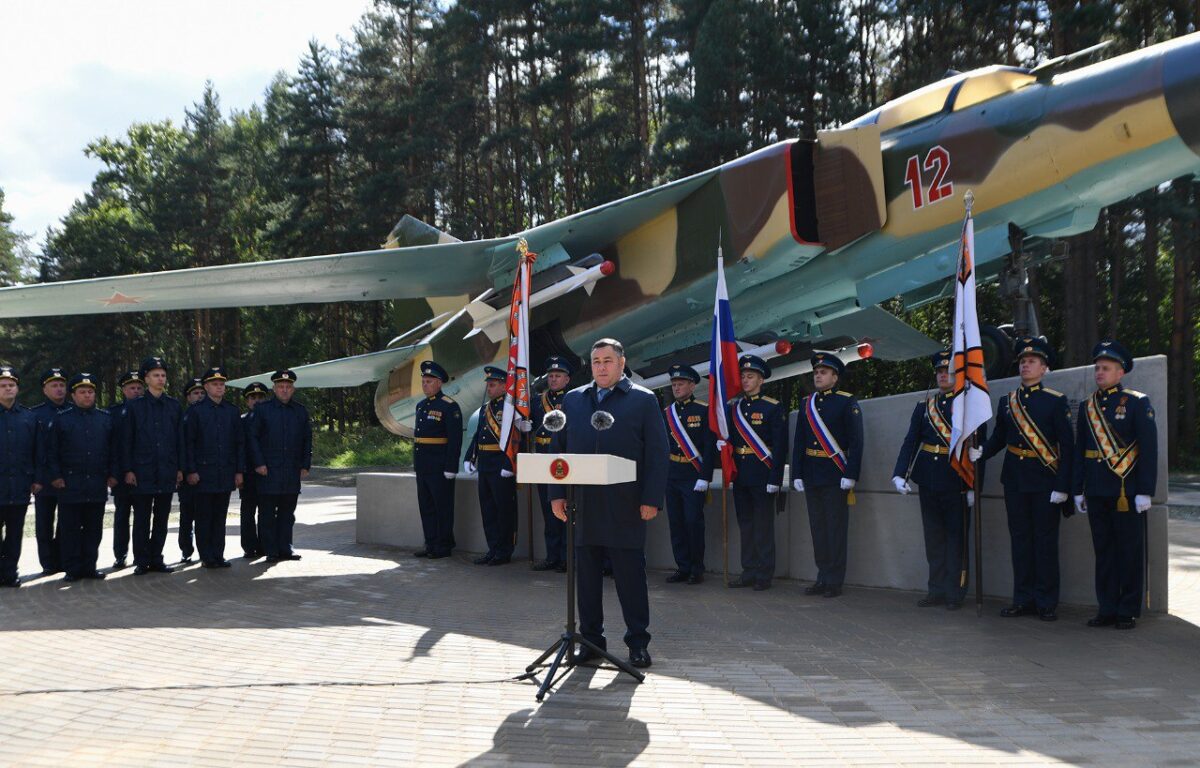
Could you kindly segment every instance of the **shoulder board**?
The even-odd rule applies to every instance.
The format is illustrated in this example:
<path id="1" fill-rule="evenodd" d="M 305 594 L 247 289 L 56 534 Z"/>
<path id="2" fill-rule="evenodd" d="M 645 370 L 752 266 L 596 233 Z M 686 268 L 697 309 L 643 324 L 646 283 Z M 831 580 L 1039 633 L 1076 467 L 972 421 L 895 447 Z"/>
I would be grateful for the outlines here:
<path id="1" fill-rule="evenodd" d="M 1065 395 L 1061 392 L 1047 387 L 1043 387 L 1043 391 L 1050 395 L 1057 397 L 1064 397 Z"/>
<path id="2" fill-rule="evenodd" d="M 694 403 L 705 408 L 709 407 L 708 406 L 708 403 L 704 401 L 694 400 Z"/>
<path id="3" fill-rule="evenodd" d="M 846 391 L 837 391 L 836 394 L 847 397 L 851 397 L 855 396 L 851 393 Z"/>
<path id="4" fill-rule="evenodd" d="M 442 395 L 442 399 L 447 402 L 453 404 L 455 403 L 455 400 L 450 397 L 446 395 Z"/>
<path id="5" fill-rule="evenodd" d="M 1126 394 L 1136 398 L 1144 398 L 1149 397 L 1144 393 L 1138 391 L 1130 389 L 1125 389 L 1121 391 Z"/>
<path id="6" fill-rule="evenodd" d="M 778 400 L 768 396 L 763 396 L 759 399 L 774 405 L 780 404 Z"/>

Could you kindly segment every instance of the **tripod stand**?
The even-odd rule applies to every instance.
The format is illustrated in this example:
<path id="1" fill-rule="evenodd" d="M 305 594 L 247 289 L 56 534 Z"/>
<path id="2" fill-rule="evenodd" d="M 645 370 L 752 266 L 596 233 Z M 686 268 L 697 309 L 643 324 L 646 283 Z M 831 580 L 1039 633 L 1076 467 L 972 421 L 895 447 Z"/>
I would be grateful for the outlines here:
<path id="1" fill-rule="evenodd" d="M 619 659 L 588 640 L 576 631 L 576 595 L 574 543 L 575 515 L 574 486 L 567 486 L 567 520 L 565 534 L 567 538 L 567 611 L 564 631 L 558 639 L 527 667 L 525 673 L 513 679 L 520 680 L 532 680 L 540 685 L 535 698 L 540 703 L 548 691 L 558 680 L 566 676 L 574 665 L 573 650 L 576 644 L 589 650 L 598 657 L 611 663 L 621 671 L 630 675 L 640 684 L 646 676 L 626 662 Z M 546 667 L 543 679 L 539 682 L 538 675 L 542 667 Z M 553 660 L 547 666 L 546 660 L 552 656 Z M 566 668 L 561 670 L 565 660 Z"/>

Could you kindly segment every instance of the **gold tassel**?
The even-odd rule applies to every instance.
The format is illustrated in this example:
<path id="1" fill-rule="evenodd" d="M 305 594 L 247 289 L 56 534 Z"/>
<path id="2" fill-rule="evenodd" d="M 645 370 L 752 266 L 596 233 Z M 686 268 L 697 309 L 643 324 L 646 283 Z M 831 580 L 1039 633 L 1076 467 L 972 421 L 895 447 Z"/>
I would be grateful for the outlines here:
<path id="1" fill-rule="evenodd" d="M 1125 491 L 1125 482 L 1123 477 L 1121 483 L 1121 494 L 1118 500 L 1116 508 L 1118 512 L 1130 512 L 1130 507 Z"/>
<path id="2" fill-rule="evenodd" d="M 853 489 L 849 489 L 847 496 L 847 502 L 848 506 L 856 506 L 856 497 Z"/>

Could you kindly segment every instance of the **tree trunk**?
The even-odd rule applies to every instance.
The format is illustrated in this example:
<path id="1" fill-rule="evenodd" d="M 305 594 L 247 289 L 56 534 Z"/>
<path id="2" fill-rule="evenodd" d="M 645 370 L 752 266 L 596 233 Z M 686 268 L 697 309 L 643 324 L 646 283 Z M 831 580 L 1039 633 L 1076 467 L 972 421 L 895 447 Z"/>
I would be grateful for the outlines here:
<path id="1" fill-rule="evenodd" d="M 1145 232 L 1142 244 L 1143 267 L 1146 297 L 1145 310 L 1145 318 L 1149 352 L 1154 353 L 1162 350 L 1162 340 L 1159 315 L 1162 300 L 1161 289 L 1157 273 L 1157 265 L 1159 257 L 1159 197 L 1156 191 L 1150 191 L 1149 200 L 1144 209 L 1144 224 Z"/>
<path id="2" fill-rule="evenodd" d="M 1087 364 L 1097 335 L 1097 234 L 1094 230 L 1069 239 L 1070 246 L 1064 269 L 1064 280 L 1066 287 L 1064 310 L 1063 368 Z"/>

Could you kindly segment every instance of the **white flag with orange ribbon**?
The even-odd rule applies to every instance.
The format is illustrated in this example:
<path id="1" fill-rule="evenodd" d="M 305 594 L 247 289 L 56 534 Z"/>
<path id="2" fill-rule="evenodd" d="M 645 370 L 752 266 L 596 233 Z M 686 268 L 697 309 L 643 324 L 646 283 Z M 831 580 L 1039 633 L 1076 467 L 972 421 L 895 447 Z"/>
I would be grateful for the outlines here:
<path id="1" fill-rule="evenodd" d="M 994 416 L 986 379 L 976 304 L 976 281 L 974 267 L 974 228 L 969 203 L 962 231 L 960 253 L 955 283 L 955 308 L 952 347 L 952 370 L 954 381 L 950 451 L 951 465 L 969 487 L 975 484 L 975 467 L 967 452 L 969 438 Z"/>
<path id="2" fill-rule="evenodd" d="M 538 255 L 528 250 L 526 241 L 522 237 L 517 246 L 520 257 L 514 281 L 508 326 L 510 342 L 507 367 L 506 390 L 499 441 L 510 461 L 512 472 L 516 470 L 516 458 L 520 445 L 520 436 L 512 429 L 518 419 L 528 421 L 531 415 L 529 379 L 529 292 L 532 266 Z"/>

